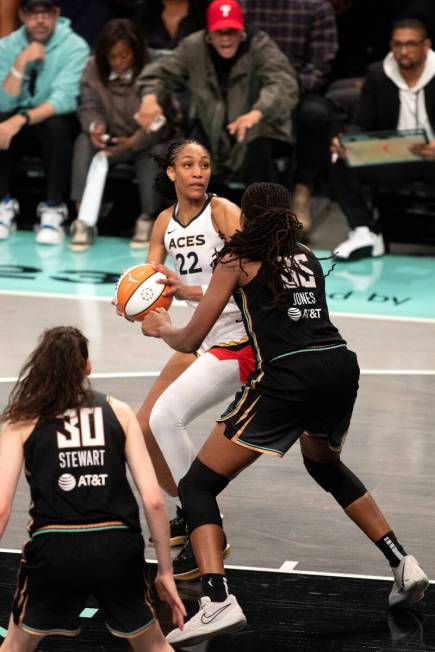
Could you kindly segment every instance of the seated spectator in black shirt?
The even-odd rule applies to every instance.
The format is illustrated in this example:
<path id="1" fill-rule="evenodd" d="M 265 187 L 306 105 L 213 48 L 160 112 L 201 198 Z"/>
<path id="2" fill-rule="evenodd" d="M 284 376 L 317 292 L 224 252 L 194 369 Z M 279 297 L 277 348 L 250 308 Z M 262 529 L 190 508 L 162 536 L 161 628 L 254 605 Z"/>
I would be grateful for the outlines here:
<path id="1" fill-rule="evenodd" d="M 246 10 L 246 23 L 268 33 L 286 55 L 297 72 L 301 98 L 295 112 L 296 158 L 296 184 L 293 196 L 293 207 L 306 232 L 311 226 L 310 206 L 310 198 L 313 187 L 325 182 L 329 169 L 329 142 L 334 133 L 333 124 L 333 113 L 329 104 L 323 96 L 338 46 L 335 14 L 330 0 L 249 0 L 242 0 Z"/>
<path id="2" fill-rule="evenodd" d="M 273 148 L 275 141 L 287 143 L 291 140 L 291 115 L 298 98 L 296 75 L 286 57 L 268 35 L 263 32 L 245 32 L 240 4 L 234 0 L 214 0 L 209 7 L 207 15 L 208 30 L 201 30 L 183 39 L 176 49 L 156 63 L 145 67 L 137 82 L 143 98 L 138 121 L 146 131 L 154 119 L 162 113 L 162 103 L 176 91 L 189 90 L 191 94 L 191 111 L 197 121 L 190 134 L 203 141 L 210 149 L 217 175 L 225 175 L 226 180 L 237 179 L 247 184 L 257 180 L 269 180 L 274 177 Z"/>
<path id="3" fill-rule="evenodd" d="M 59 0 L 61 11 L 61 15 L 70 18 L 73 29 L 85 39 L 93 49 L 99 32 L 109 20 L 116 18 L 127 17 L 133 16 L 136 4 L 136 0 Z"/>
<path id="4" fill-rule="evenodd" d="M 153 49 L 164 50 L 170 50 L 177 46 L 180 40 L 192 33 L 205 27 L 208 0 L 146 0 L 140 12 L 140 19 L 144 32 L 149 44 Z"/>

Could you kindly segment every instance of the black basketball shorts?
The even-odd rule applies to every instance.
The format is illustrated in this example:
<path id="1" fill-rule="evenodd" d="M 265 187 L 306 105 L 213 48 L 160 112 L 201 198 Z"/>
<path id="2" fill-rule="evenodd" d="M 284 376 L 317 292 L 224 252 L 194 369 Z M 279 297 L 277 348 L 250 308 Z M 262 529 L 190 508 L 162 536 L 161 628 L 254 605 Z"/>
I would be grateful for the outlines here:
<path id="1" fill-rule="evenodd" d="M 249 383 L 237 393 L 234 400 L 218 421 L 225 424 L 224 434 L 227 438 L 240 445 L 262 453 L 283 456 L 300 436 L 305 431 L 314 436 L 327 437 L 330 448 L 337 451 L 341 449 L 349 427 L 358 388 L 359 370 L 356 355 L 345 347 L 331 349 L 316 349 L 298 353 L 264 365 L 263 372 L 256 381 Z"/>
<path id="2" fill-rule="evenodd" d="M 106 531 L 101 532 L 75 533 L 46 533 L 36 536 L 25 545 L 21 559 L 12 611 L 15 624 L 30 634 L 77 636 L 80 632 L 80 615 L 90 594 L 95 597 L 104 615 L 107 627 L 112 634 L 129 639 L 138 636 L 154 622 L 154 612 L 150 602 L 143 539 L 142 535 L 128 530 Z"/>

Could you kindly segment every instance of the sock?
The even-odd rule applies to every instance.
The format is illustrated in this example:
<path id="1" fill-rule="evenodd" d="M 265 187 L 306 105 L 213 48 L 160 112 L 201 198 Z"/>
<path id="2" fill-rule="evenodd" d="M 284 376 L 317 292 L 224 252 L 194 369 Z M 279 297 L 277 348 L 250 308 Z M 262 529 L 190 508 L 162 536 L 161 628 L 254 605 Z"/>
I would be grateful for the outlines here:
<path id="1" fill-rule="evenodd" d="M 211 574 L 205 574 L 201 576 L 201 582 L 204 595 L 209 597 L 212 602 L 224 602 L 228 596 L 228 584 L 225 575 L 209 573 Z"/>
<path id="2" fill-rule="evenodd" d="M 397 567 L 402 559 L 407 555 L 406 551 L 404 549 L 397 539 L 393 531 L 389 531 L 386 535 L 376 542 L 376 546 L 380 549 L 389 562 L 392 567 Z"/>

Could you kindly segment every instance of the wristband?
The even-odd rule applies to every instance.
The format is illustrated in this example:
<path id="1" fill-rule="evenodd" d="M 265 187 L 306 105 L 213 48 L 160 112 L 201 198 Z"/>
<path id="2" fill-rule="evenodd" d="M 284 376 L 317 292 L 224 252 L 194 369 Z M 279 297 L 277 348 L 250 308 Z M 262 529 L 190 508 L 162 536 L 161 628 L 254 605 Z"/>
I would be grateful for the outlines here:
<path id="1" fill-rule="evenodd" d="M 21 114 L 25 119 L 25 126 L 27 126 L 31 124 L 31 117 L 28 111 L 22 111 Z"/>
<path id="2" fill-rule="evenodd" d="M 19 80 L 23 80 L 24 78 L 24 74 L 19 71 L 13 66 L 12 66 L 10 70 L 10 72 L 12 75 L 14 77 Z"/>

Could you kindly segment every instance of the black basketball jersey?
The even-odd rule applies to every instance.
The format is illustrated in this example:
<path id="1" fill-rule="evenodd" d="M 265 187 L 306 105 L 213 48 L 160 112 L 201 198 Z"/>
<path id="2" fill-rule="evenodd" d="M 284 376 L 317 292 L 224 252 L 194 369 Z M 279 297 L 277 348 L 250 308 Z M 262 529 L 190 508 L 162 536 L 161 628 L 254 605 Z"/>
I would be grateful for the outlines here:
<path id="1" fill-rule="evenodd" d="M 128 527 L 140 532 L 140 526 L 138 506 L 126 476 L 125 433 L 105 395 L 93 391 L 92 406 L 68 410 L 57 418 L 47 422 L 38 422 L 24 445 L 25 471 L 31 494 L 31 501 L 29 531 L 32 535 L 38 530 L 69 531 Z"/>
<path id="2" fill-rule="evenodd" d="M 264 263 L 250 283 L 236 290 L 234 297 L 241 311 L 246 329 L 256 353 L 259 369 L 262 363 L 272 361 L 308 349 L 327 346 L 344 346 L 345 342 L 336 328 L 331 322 L 326 301 L 324 276 L 320 263 L 308 248 L 300 246 L 299 251 L 295 256 L 297 267 L 292 276 L 291 283 L 284 279 L 283 282 L 288 298 L 287 306 L 284 310 L 273 307 L 272 292 L 265 282 L 271 272 Z"/>

